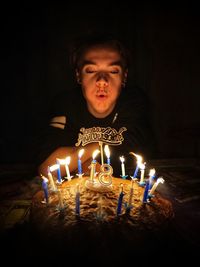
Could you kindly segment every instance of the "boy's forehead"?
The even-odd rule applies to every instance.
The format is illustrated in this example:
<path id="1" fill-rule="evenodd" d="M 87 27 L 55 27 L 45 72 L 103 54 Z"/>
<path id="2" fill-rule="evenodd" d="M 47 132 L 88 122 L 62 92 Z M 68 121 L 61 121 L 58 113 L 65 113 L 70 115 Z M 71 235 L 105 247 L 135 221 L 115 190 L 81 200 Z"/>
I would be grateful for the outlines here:
<path id="1" fill-rule="evenodd" d="M 104 60 L 113 61 L 120 61 L 121 57 L 119 52 L 115 49 L 113 47 L 105 46 L 93 46 L 86 50 L 83 56 L 83 60 L 90 61 Z"/>

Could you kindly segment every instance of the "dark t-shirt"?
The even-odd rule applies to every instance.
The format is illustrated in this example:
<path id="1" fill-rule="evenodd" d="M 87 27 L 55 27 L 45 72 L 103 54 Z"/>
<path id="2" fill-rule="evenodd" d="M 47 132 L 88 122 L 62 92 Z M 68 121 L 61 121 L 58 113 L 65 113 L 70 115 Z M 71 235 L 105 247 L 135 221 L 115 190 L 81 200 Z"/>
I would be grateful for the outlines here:
<path id="1" fill-rule="evenodd" d="M 111 114 L 102 119 L 99 119 L 90 114 L 87 108 L 86 102 L 81 92 L 81 88 L 77 88 L 72 91 L 59 93 L 54 100 L 50 114 L 51 119 L 52 118 L 63 116 L 66 118 L 66 124 L 62 125 L 64 129 L 48 126 L 40 137 L 39 151 L 37 155 L 38 160 L 38 164 L 42 163 L 56 148 L 63 146 L 73 146 L 78 145 L 79 147 L 84 146 L 87 150 L 87 143 L 101 141 L 108 144 L 111 152 L 111 164 L 114 170 L 114 174 L 119 176 L 121 174 L 119 157 L 123 155 L 125 158 L 125 165 L 127 169 L 133 172 L 135 167 L 136 159 L 128 153 L 131 151 L 142 156 L 145 160 L 152 156 L 154 143 L 154 140 L 149 121 L 149 113 L 148 102 L 145 94 L 142 90 L 137 88 L 123 89 L 115 107 Z"/>

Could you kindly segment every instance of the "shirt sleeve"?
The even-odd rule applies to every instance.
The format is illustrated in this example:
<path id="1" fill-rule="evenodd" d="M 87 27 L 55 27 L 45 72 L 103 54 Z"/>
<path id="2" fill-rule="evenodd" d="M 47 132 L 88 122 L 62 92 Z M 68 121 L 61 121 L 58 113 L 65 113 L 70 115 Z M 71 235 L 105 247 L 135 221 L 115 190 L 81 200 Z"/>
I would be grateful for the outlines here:
<path id="1" fill-rule="evenodd" d="M 37 165 L 41 164 L 53 151 L 60 147 L 67 146 L 74 146 L 73 134 L 74 136 L 74 131 L 68 122 L 68 115 L 71 109 L 71 105 L 74 101 L 68 101 L 70 93 L 66 92 L 62 92 L 56 96 L 53 100 L 49 114 L 49 118 L 47 122 L 43 125 L 41 131 L 37 135 L 35 144 L 36 146 L 36 157 L 35 157 Z"/>

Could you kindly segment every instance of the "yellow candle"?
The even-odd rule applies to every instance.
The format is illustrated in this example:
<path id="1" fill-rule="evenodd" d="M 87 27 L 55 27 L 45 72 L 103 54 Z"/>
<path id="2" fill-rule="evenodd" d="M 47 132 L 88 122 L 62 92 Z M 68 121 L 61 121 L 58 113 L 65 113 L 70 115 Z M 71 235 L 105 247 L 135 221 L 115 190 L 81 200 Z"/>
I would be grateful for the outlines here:
<path id="1" fill-rule="evenodd" d="M 64 209 L 64 205 L 61 193 L 61 191 L 62 190 L 58 189 L 58 193 L 59 203 L 59 207 L 60 209 Z"/>

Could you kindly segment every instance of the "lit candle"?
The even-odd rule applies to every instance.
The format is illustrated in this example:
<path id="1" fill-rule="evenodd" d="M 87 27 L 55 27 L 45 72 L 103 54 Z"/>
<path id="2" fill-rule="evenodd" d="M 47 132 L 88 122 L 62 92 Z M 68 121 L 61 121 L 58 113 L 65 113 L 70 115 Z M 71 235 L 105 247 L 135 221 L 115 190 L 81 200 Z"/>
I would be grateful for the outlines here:
<path id="1" fill-rule="evenodd" d="M 149 190 L 149 195 L 150 197 L 154 195 L 153 194 L 157 187 L 159 183 L 163 183 L 162 184 L 164 183 L 164 179 L 161 177 L 159 177 L 153 185 L 150 191 Z"/>
<path id="2" fill-rule="evenodd" d="M 142 162 L 142 157 L 141 156 L 136 154 L 132 152 L 131 152 L 128 154 L 134 155 L 137 159 L 137 163 L 136 168 L 133 175 L 133 178 L 136 178 L 137 177 L 140 166 L 140 165 Z"/>
<path id="3" fill-rule="evenodd" d="M 100 141 L 99 143 L 101 156 L 101 163 L 103 166 L 104 162 L 103 151 L 103 142 Z"/>
<path id="4" fill-rule="evenodd" d="M 53 177 L 50 170 L 50 168 L 48 165 L 48 177 L 50 182 L 50 186 L 51 190 L 55 192 L 57 190 L 54 182 Z"/>
<path id="5" fill-rule="evenodd" d="M 49 200 L 48 195 L 48 179 L 44 176 L 41 174 L 41 178 L 43 179 L 42 182 L 42 186 L 44 193 L 45 201 L 48 205 Z"/>
<path id="6" fill-rule="evenodd" d="M 92 157 L 93 159 L 90 166 L 91 167 L 90 176 L 90 180 L 93 182 L 95 174 L 96 164 L 96 160 L 95 159 L 98 154 L 100 151 L 99 150 L 95 150 L 93 153 Z"/>
<path id="7" fill-rule="evenodd" d="M 121 165 L 121 169 L 122 173 L 121 177 L 124 179 L 127 179 L 125 178 L 129 175 L 125 175 L 125 166 L 124 162 L 125 160 L 124 156 L 122 156 L 120 157 Z"/>
<path id="8" fill-rule="evenodd" d="M 110 153 L 109 146 L 107 145 L 105 145 L 104 149 L 107 159 L 107 164 L 111 165 L 110 164 Z"/>
<path id="9" fill-rule="evenodd" d="M 62 195 L 61 196 L 61 191 L 59 188 L 57 192 L 58 193 L 59 203 L 59 209 L 62 210 L 64 209 L 64 205 Z"/>
<path id="10" fill-rule="evenodd" d="M 123 190 L 123 184 L 121 184 L 120 187 L 120 192 L 118 200 L 117 211 L 117 216 L 121 214 L 122 205 L 124 193 Z"/>
<path id="11" fill-rule="evenodd" d="M 126 211 L 128 214 L 133 206 L 132 205 L 133 191 L 133 181 L 132 179 L 131 186 L 129 196 L 128 203 L 126 209 Z"/>
<path id="12" fill-rule="evenodd" d="M 149 176 L 149 188 L 150 190 L 153 184 L 153 180 L 155 177 L 155 172 L 156 172 L 154 168 L 152 169 L 150 169 Z"/>
<path id="13" fill-rule="evenodd" d="M 59 159 L 56 159 L 57 167 L 58 165 L 57 172 L 57 179 L 58 183 L 62 183 L 61 173 L 60 168 L 60 164 Z"/>
<path id="14" fill-rule="evenodd" d="M 143 203 L 146 203 L 148 200 L 149 184 L 149 179 L 146 183 L 145 190 L 144 189 L 143 201 L 142 199 Z"/>
<path id="15" fill-rule="evenodd" d="M 140 163 L 139 167 L 141 171 L 141 174 L 139 183 L 142 187 L 145 183 L 144 180 L 145 164 L 147 163 L 142 164 L 144 163 Z"/>
<path id="16" fill-rule="evenodd" d="M 65 167 L 68 181 L 69 180 L 70 181 L 72 177 L 70 174 L 69 168 L 70 160 L 71 162 L 71 158 L 69 155 L 67 158 L 66 156 L 65 163 Z"/>
<path id="17" fill-rule="evenodd" d="M 76 203 L 75 207 L 75 211 L 76 215 L 80 215 L 80 195 L 79 188 L 79 184 L 77 184 L 76 187 L 76 192 L 75 203 Z"/>
<path id="18" fill-rule="evenodd" d="M 84 152 L 84 149 L 81 149 L 78 154 L 78 176 L 82 176 L 83 175 L 82 170 L 82 165 L 81 158 Z"/>

